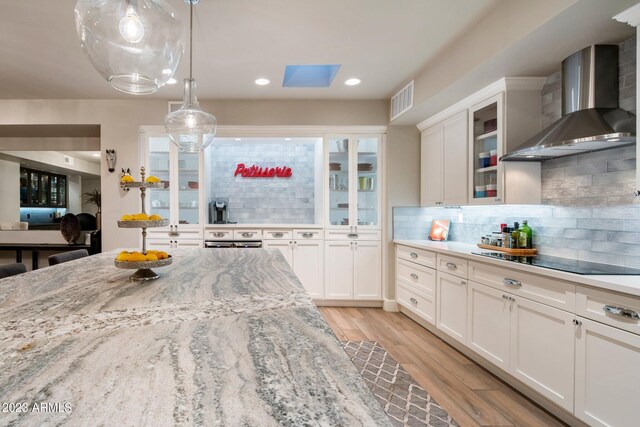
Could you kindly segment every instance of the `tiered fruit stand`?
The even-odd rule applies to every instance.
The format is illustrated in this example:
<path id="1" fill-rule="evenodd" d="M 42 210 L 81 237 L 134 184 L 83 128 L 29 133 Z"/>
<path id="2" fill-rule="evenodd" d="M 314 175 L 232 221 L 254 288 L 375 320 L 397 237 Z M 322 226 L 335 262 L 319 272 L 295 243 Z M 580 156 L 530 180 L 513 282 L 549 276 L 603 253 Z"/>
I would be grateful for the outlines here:
<path id="1" fill-rule="evenodd" d="M 128 269 L 137 269 L 130 277 L 131 281 L 144 281 L 157 279 L 159 275 L 151 269 L 169 265 L 173 262 L 170 254 L 166 259 L 153 260 L 149 261 L 114 261 L 117 268 Z M 118 220 L 118 228 L 142 228 L 142 247 L 141 254 L 147 255 L 146 242 L 147 228 L 168 226 L 170 219 L 162 219 L 158 220 Z M 146 215 L 145 208 L 145 192 L 147 188 L 154 188 L 161 189 L 165 188 L 165 183 L 161 182 L 145 182 L 145 168 L 141 167 L 141 182 L 121 182 L 121 187 L 126 189 L 137 188 L 140 190 L 142 213 Z"/>

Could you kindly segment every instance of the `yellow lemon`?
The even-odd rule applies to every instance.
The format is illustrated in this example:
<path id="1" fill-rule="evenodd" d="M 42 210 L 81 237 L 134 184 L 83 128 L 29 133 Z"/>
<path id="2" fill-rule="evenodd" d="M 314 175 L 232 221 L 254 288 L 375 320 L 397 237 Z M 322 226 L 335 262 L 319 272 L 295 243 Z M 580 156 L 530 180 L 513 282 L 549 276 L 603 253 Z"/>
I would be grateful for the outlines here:
<path id="1" fill-rule="evenodd" d="M 130 261 L 138 262 L 141 261 L 146 261 L 147 259 L 145 255 L 141 253 L 137 252 L 135 252 L 131 254 Z"/>
<path id="2" fill-rule="evenodd" d="M 126 251 L 123 251 L 119 253 L 116 259 L 118 261 L 122 261 L 127 262 L 125 261 L 130 261 L 130 253 Z"/>
<path id="3" fill-rule="evenodd" d="M 146 258 L 147 261 L 157 261 L 158 259 L 158 257 L 154 254 L 147 253 Z"/>
<path id="4" fill-rule="evenodd" d="M 125 175 L 121 177 L 121 182 L 125 182 L 126 183 L 130 182 L 134 182 L 134 178 L 130 175 Z"/>
<path id="5" fill-rule="evenodd" d="M 149 220 L 155 220 L 153 221 L 160 220 L 163 218 L 161 216 L 156 214 L 153 214 L 149 216 Z"/>
<path id="6" fill-rule="evenodd" d="M 147 177 L 145 181 L 149 183 L 156 183 L 160 182 L 160 179 L 157 177 L 152 175 L 148 177 Z"/>
<path id="7" fill-rule="evenodd" d="M 129 221 L 133 220 L 133 217 L 130 215 L 126 214 L 121 217 L 122 222 L 123 221 Z"/>
<path id="8" fill-rule="evenodd" d="M 158 251 L 156 255 L 159 260 L 166 259 L 168 258 L 168 254 L 167 253 L 162 251 Z"/>
<path id="9" fill-rule="evenodd" d="M 148 220 L 149 218 L 147 214 L 142 213 L 138 213 L 138 214 L 133 215 L 133 219 L 136 220 Z"/>

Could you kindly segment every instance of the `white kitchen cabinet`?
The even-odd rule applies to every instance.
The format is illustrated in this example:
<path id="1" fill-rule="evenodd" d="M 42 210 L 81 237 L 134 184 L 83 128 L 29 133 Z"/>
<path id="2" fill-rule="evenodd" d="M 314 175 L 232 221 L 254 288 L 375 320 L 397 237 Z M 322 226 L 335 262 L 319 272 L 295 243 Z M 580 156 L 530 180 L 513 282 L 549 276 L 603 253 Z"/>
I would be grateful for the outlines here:
<path id="1" fill-rule="evenodd" d="M 575 415 L 588 424 L 594 426 L 628 426 L 637 425 L 640 418 L 640 345 L 640 336 L 606 325 L 601 324 L 578 316 L 579 325 L 576 332 L 575 397 Z"/>
<path id="2" fill-rule="evenodd" d="M 511 295 L 490 287 L 469 281 L 467 323 L 467 346 L 505 371 L 509 370 L 510 333 L 511 313 Z"/>
<path id="3" fill-rule="evenodd" d="M 381 300 L 381 242 L 377 241 L 325 241 L 325 299 Z"/>
<path id="4" fill-rule="evenodd" d="M 202 248 L 203 244 L 202 240 L 177 239 L 153 238 L 151 239 L 147 239 L 147 249 L 164 250 L 180 248 Z"/>
<path id="5" fill-rule="evenodd" d="M 508 79 L 504 91 L 481 101 L 469 108 L 469 142 L 468 157 L 469 171 L 468 178 L 469 204 L 539 204 L 541 200 L 541 167 L 539 162 L 499 162 L 501 156 L 514 149 L 540 130 L 541 105 L 540 90 L 544 81 L 530 78 L 530 86 L 509 89 Z M 486 165 L 482 164 L 479 157 L 481 153 L 489 153 L 494 149 L 496 161 Z M 476 193 L 476 186 L 496 186 L 487 188 L 484 193 Z"/>
<path id="6" fill-rule="evenodd" d="M 323 265 L 323 246 L 321 240 L 263 240 L 263 247 L 266 249 L 279 249 L 311 297 L 315 299 L 320 299 L 324 298 Z"/>
<path id="7" fill-rule="evenodd" d="M 467 329 L 467 280 L 450 274 L 438 271 L 437 276 L 436 309 L 436 327 L 460 342 L 466 345 Z"/>
<path id="8" fill-rule="evenodd" d="M 467 113 L 463 111 L 422 132 L 421 143 L 421 205 L 428 206 L 461 205 L 467 203 L 467 181 L 466 168 L 468 144 Z"/>
<path id="9" fill-rule="evenodd" d="M 355 233 L 355 227 L 362 229 L 381 229 L 381 206 L 382 160 L 380 154 L 382 150 L 382 135 L 340 135 L 327 137 L 325 141 L 325 167 L 326 175 L 325 197 L 327 228 L 348 230 Z"/>
<path id="10" fill-rule="evenodd" d="M 574 339 L 575 335 L 574 314 L 520 297 L 512 297 L 510 332 L 510 367 L 509 372 L 516 378 L 568 411 L 573 412 L 574 386 Z"/>
<path id="11" fill-rule="evenodd" d="M 167 227 L 148 229 L 149 237 L 168 238 L 175 241 L 179 233 L 186 239 L 185 233 L 191 234 L 189 238 L 198 238 L 202 239 L 204 218 L 203 200 L 204 194 L 200 189 L 203 182 L 203 153 L 188 153 L 180 152 L 175 144 L 171 142 L 168 134 L 142 131 L 141 136 L 142 157 L 147 176 L 154 175 L 166 184 L 164 189 L 148 189 L 146 195 L 146 212 L 159 215 L 163 218 L 168 218 L 171 225 Z M 137 171 L 131 171 L 137 180 Z"/>
<path id="12" fill-rule="evenodd" d="M 355 275 L 354 268 L 353 242 L 347 241 L 325 241 L 325 299 L 353 299 L 353 283 Z"/>

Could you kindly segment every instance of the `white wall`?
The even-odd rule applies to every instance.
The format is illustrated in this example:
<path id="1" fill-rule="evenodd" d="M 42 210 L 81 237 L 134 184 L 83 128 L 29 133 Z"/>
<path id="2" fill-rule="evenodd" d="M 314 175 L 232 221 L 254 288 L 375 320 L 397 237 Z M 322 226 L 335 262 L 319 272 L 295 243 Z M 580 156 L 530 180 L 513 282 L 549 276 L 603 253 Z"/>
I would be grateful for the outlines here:
<path id="1" fill-rule="evenodd" d="M 101 150 L 117 149 L 117 172 L 123 167 L 134 171 L 139 170 L 140 164 L 138 143 L 139 127 L 145 125 L 161 125 L 168 110 L 167 100 L 133 99 L 127 100 L 0 100 L 0 124 L 99 124 L 101 128 Z M 388 121 L 388 102 L 384 100 L 370 101 L 337 101 L 201 101 L 202 109 L 215 115 L 220 125 L 386 125 Z M 139 233 L 137 229 L 117 229 L 117 220 L 124 212 L 137 212 L 139 203 L 138 193 L 119 190 L 119 173 L 110 173 L 102 155 L 101 174 L 101 185 L 103 205 L 102 236 L 103 251 L 121 247 L 134 247 L 138 245 Z"/>
<path id="2" fill-rule="evenodd" d="M 20 209 L 20 167 L 19 163 L 9 161 L 0 159 L 0 222 L 18 222 L 20 214 L 19 207 Z"/>
<path id="3" fill-rule="evenodd" d="M 387 287 L 384 299 L 395 300 L 395 248 L 393 244 L 393 224 L 392 207 L 397 206 L 419 206 L 420 200 L 420 133 L 415 126 L 389 126 L 387 133 L 387 142 L 384 156 L 385 160 L 386 186 L 386 200 L 383 213 L 386 217 L 385 226 L 385 239 L 383 243 L 387 249 L 386 266 Z"/>
<path id="4" fill-rule="evenodd" d="M 75 214 L 80 213 L 82 203 L 81 198 L 81 182 L 82 178 L 78 175 L 67 175 L 68 189 L 68 195 L 67 212 Z"/>

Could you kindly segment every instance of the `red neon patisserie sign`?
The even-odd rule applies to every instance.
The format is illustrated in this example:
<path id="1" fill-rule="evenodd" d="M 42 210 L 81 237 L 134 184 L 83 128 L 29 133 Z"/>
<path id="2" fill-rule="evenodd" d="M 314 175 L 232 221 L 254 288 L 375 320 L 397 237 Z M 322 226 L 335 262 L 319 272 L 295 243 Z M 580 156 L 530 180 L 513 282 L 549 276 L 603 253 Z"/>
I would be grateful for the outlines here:
<path id="1" fill-rule="evenodd" d="M 292 169 L 286 166 L 280 167 L 259 167 L 254 165 L 247 168 L 244 163 L 239 163 L 236 168 L 234 175 L 234 177 L 239 175 L 246 178 L 271 178 L 276 177 L 283 178 L 287 178 L 292 176 Z"/>

